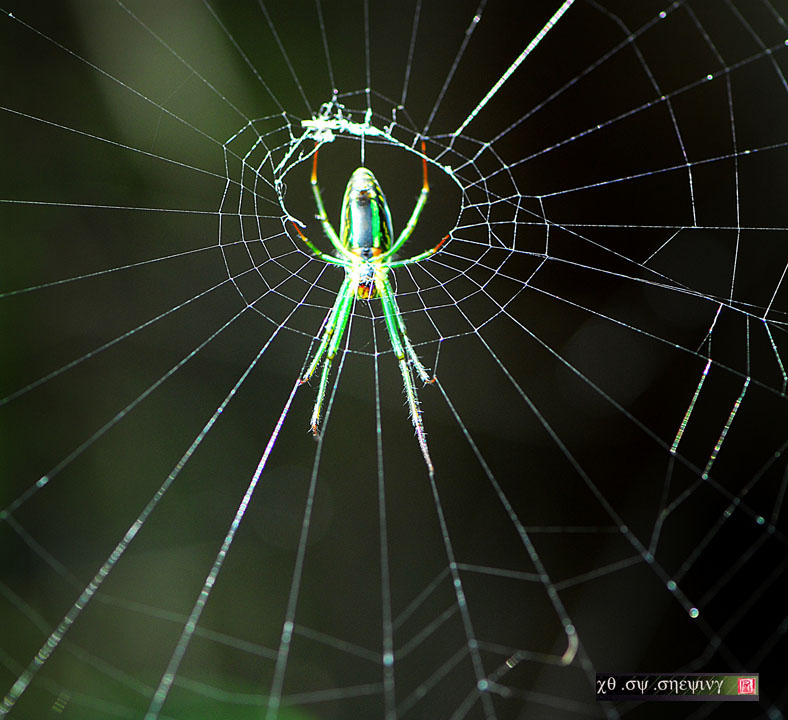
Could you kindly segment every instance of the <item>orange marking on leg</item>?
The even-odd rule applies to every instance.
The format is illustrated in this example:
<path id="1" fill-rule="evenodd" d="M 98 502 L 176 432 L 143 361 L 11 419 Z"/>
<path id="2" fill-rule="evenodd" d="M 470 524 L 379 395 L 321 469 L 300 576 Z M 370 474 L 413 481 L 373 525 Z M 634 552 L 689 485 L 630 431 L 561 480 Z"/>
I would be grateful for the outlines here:
<path id="1" fill-rule="evenodd" d="M 427 175 L 426 149 L 424 140 L 422 140 L 421 143 L 422 156 L 423 172 L 423 191 L 429 191 L 429 185 Z"/>
<path id="2" fill-rule="evenodd" d="M 447 234 L 435 247 L 433 250 L 433 253 L 437 252 L 444 244 L 450 237 L 450 234 Z"/>
<path id="3" fill-rule="evenodd" d="M 317 183 L 317 171 L 318 151 L 319 145 L 316 141 L 315 145 L 315 149 L 313 155 L 313 167 L 312 171 L 311 182 L 313 185 Z"/>
<path id="4" fill-rule="evenodd" d="M 295 222 L 291 220 L 291 223 L 298 233 L 302 239 L 302 240 L 306 241 L 307 239 L 306 237 L 299 227 Z"/>

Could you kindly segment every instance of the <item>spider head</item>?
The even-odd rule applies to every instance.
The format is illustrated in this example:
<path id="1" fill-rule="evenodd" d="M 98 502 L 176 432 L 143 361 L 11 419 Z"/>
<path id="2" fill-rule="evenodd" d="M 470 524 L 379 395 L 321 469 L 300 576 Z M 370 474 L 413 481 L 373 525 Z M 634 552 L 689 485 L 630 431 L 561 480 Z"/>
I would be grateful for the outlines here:
<path id="1" fill-rule="evenodd" d="M 359 299 L 370 299 L 377 296 L 377 288 L 375 278 L 375 269 L 372 264 L 363 264 L 358 271 L 358 282 L 356 294 Z"/>

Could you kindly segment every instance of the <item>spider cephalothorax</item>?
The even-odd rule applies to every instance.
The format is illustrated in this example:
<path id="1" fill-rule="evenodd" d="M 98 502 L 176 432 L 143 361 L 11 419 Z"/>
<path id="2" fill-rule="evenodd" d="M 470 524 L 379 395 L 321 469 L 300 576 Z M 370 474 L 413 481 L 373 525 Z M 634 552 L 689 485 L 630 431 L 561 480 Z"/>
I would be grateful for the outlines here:
<path id="1" fill-rule="evenodd" d="M 328 219 L 317 181 L 317 146 L 314 153 L 311 182 L 320 221 L 337 254 L 328 254 L 321 251 L 306 237 L 297 224 L 293 223 L 300 237 L 316 257 L 344 268 L 345 278 L 333 306 L 325 320 L 317 351 L 302 378 L 302 384 L 310 379 L 323 360 L 323 365 L 318 392 L 311 420 L 312 431 L 317 436 L 330 367 L 345 331 L 355 299 L 380 298 L 384 317 L 394 353 L 398 359 L 411 416 L 422 453 L 429 470 L 433 469 L 426 442 L 418 399 L 413 381 L 411 366 L 422 381 L 428 383 L 434 380 L 420 361 L 409 339 L 387 275 L 390 269 L 421 261 L 435 254 L 449 237 L 445 237 L 434 248 L 404 260 L 394 260 L 394 255 L 412 234 L 429 194 L 425 148 L 422 141 L 423 184 L 419 198 L 406 226 L 394 242 L 391 215 L 386 199 L 374 174 L 366 167 L 359 167 L 353 173 L 346 187 L 342 203 L 340 233 L 336 232 Z"/>

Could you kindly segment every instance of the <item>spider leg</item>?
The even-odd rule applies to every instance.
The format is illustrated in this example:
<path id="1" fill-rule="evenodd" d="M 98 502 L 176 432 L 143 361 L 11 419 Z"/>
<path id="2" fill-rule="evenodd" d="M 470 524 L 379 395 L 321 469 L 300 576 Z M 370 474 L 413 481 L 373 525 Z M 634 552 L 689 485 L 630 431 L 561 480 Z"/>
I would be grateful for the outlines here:
<path id="1" fill-rule="evenodd" d="M 318 349 L 309 367 L 301 379 L 302 384 L 309 380 L 323 359 L 323 366 L 320 377 L 319 386 L 310 424 L 312 431 L 315 436 L 319 435 L 319 424 L 322 407 L 325 397 L 330 368 L 345 331 L 353 304 L 355 290 L 352 275 L 347 274 L 325 324 Z"/>
<path id="2" fill-rule="evenodd" d="M 347 263 L 341 259 L 325 253 L 320 250 L 308 239 L 295 222 L 291 220 L 293 226 L 302 240 L 308 247 L 314 256 L 325 261 L 330 263 L 344 266 Z"/>
<path id="3" fill-rule="evenodd" d="M 310 181 L 318 212 L 317 216 L 323 226 L 324 232 L 341 256 L 353 260 L 354 257 L 342 243 L 337 233 L 328 219 L 318 182 L 317 173 L 318 156 L 319 144 L 316 142 L 313 157 L 313 167 Z"/>
<path id="4" fill-rule="evenodd" d="M 380 295 L 387 295 L 391 304 L 391 310 L 393 315 L 396 320 L 401 339 L 408 356 L 420 379 L 426 384 L 430 384 L 435 381 L 435 377 L 430 375 L 429 371 L 425 367 L 420 360 L 408 336 L 405 324 L 400 310 L 396 302 L 395 295 L 388 279 L 384 277 L 378 283 L 383 286 L 385 292 Z"/>
<path id="5" fill-rule="evenodd" d="M 350 276 L 346 274 L 346 277 L 336 296 L 334 304 L 329 312 L 323 325 L 318 348 L 307 370 L 300 380 L 301 384 L 305 383 L 309 381 L 319 365 L 322 358 L 334 333 L 342 304 L 348 291 L 348 287 L 350 282 Z"/>
<path id="6" fill-rule="evenodd" d="M 450 237 L 448 233 L 435 247 L 418 255 L 403 260 L 386 263 L 388 268 L 395 268 L 419 262 L 437 253 L 440 249 Z"/>
<path id="7" fill-rule="evenodd" d="M 428 180 L 425 142 L 421 142 L 423 174 L 423 185 L 419 197 L 406 226 L 391 247 L 378 258 L 384 260 L 397 252 L 400 247 L 406 242 L 413 232 L 428 198 L 429 192 L 429 185 Z"/>
<path id="8" fill-rule="evenodd" d="M 398 360 L 411 417 L 422 454 L 430 474 L 433 474 L 434 470 L 427 444 L 425 432 L 421 416 L 421 409 L 410 367 L 406 359 L 410 358 L 420 377 L 430 379 L 427 371 L 418 359 L 414 350 L 404 331 L 404 323 L 401 318 L 389 283 L 384 277 L 378 281 L 386 325 L 390 338 L 392 348 Z"/>

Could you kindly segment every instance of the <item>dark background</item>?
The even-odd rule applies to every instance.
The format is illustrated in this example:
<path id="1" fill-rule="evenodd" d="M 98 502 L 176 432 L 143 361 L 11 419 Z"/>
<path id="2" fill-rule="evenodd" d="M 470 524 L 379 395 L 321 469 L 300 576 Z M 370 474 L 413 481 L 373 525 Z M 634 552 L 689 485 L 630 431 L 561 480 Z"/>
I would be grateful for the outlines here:
<path id="1" fill-rule="evenodd" d="M 424 2 L 409 72 L 408 57 L 415 4 L 370 3 L 367 35 L 362 3 L 323 3 L 329 63 L 314 3 L 269 3 L 190 3 L 5 3 L 17 18 L 1 17 L 3 77 L 0 274 L 2 506 L 14 510 L 0 528 L 3 690 L 19 676 L 263 347 L 265 352 L 92 600 L 10 715 L 18 718 L 143 716 L 342 278 L 340 272 L 304 256 L 288 233 L 274 179 L 285 182 L 284 204 L 324 249 L 308 184 L 310 144 L 276 172 L 291 136 L 338 88 L 350 110 L 365 110 L 367 39 L 375 125 L 385 126 L 409 79 L 396 137 L 408 146 L 423 131 L 429 158 L 454 168 L 460 184 L 431 164 L 432 197 L 405 254 L 421 253 L 451 230 L 453 239 L 435 261 L 394 273 L 409 334 L 441 384 L 419 390 L 436 476 L 437 504 L 404 405 L 400 377 L 375 303 L 358 305 L 321 445 L 307 431 L 317 382 L 298 391 L 178 673 L 162 717 L 263 717 L 313 477 L 313 504 L 284 693 L 283 718 L 382 717 L 382 594 L 392 602 L 398 717 L 484 717 L 446 551 L 456 557 L 484 672 L 510 691 L 490 696 L 497 718 L 663 717 L 664 706 L 599 705 L 593 698 L 593 671 L 761 671 L 762 704 L 670 704 L 675 717 L 775 717 L 785 702 L 784 514 L 785 397 L 779 361 L 784 343 L 785 115 L 785 5 L 777 3 L 578 2 L 453 145 L 449 137 L 555 10 L 558 2 L 488 3 L 448 86 L 442 90 L 478 4 Z M 419 160 L 406 150 L 368 142 L 363 149 L 389 199 L 396 228 L 402 228 L 421 185 Z M 321 149 L 320 182 L 335 225 L 345 182 L 362 155 L 358 138 L 341 138 Z M 243 200 L 234 183 L 255 131 L 266 136 L 252 157 L 263 164 L 258 185 L 245 173 Z M 714 362 L 676 456 L 668 452 L 710 354 Z M 385 487 L 390 593 L 381 592 L 379 485 Z M 576 627 L 582 648 L 569 668 L 557 664 L 567 644 L 562 621 Z M 707 478 L 702 476 L 747 378 L 750 383 Z M 528 535 L 525 545 L 501 502 L 498 487 Z M 87 355 L 85 360 L 19 395 L 14 394 Z M 184 306 L 125 338 L 127 332 L 185 302 Z M 761 318 L 768 313 L 775 352 Z M 377 384 L 382 432 L 376 433 Z"/>

